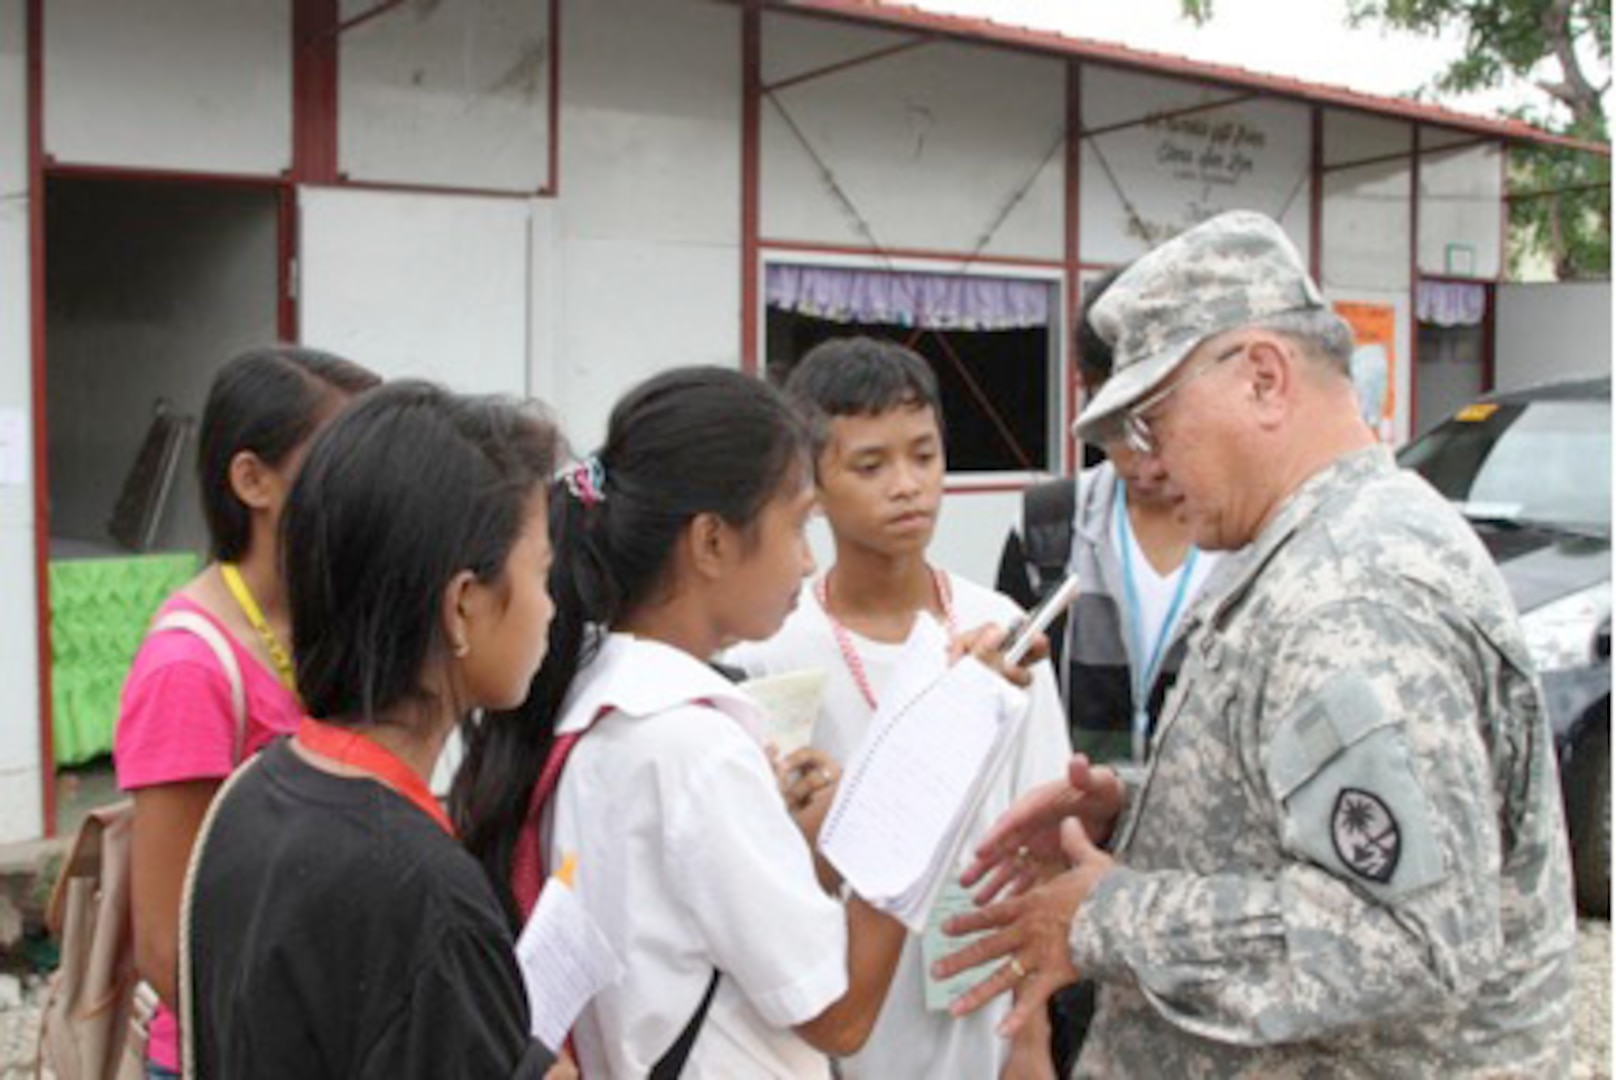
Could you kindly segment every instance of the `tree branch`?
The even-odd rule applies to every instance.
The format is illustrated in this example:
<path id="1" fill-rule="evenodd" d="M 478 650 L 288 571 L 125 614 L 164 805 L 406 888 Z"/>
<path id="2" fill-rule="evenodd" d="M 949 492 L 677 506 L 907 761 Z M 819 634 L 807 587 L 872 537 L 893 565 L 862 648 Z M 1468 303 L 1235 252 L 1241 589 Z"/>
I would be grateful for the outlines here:
<path id="1" fill-rule="evenodd" d="M 1578 123 L 1596 118 L 1602 111 L 1597 94 L 1583 72 L 1575 50 L 1571 30 L 1571 0 L 1552 0 L 1544 10 L 1541 23 L 1545 38 L 1562 70 L 1563 80 L 1558 83 L 1538 82 L 1540 87 L 1567 105 Z"/>

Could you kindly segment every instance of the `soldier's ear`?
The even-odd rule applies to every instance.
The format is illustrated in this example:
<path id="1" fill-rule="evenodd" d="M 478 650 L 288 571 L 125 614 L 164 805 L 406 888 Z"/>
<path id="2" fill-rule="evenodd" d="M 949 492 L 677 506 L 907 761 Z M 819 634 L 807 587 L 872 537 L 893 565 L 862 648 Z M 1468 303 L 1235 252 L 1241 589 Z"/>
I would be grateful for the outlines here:
<path id="1" fill-rule="evenodd" d="M 1273 427 L 1283 421 L 1293 410 L 1293 399 L 1301 373 L 1296 366 L 1304 361 L 1289 344 L 1276 337 L 1264 335 L 1254 339 L 1245 352 L 1247 392 L 1259 425 Z"/>

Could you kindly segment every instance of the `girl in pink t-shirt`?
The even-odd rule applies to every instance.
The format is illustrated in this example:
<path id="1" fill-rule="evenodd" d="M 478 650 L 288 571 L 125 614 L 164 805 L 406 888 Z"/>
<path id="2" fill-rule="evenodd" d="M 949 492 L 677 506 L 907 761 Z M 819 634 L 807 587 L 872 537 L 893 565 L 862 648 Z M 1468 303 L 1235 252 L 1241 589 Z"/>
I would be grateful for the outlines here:
<path id="1" fill-rule="evenodd" d="M 198 462 L 201 499 L 210 534 L 211 563 L 167 602 L 160 613 L 194 611 L 224 632 L 240 675 L 246 706 L 244 753 L 251 754 L 275 737 L 294 731 L 301 713 L 287 647 L 290 638 L 277 542 L 281 509 L 310 438 L 350 397 L 380 383 L 373 373 L 338 357 L 303 348 L 277 347 L 246 352 L 223 365 L 214 379 L 202 418 Z M 207 642 L 189 631 L 170 629 L 151 633 L 138 651 L 123 691 L 113 750 L 119 786 L 133 795 L 135 806 L 132 866 L 136 966 L 138 975 L 155 989 L 162 1004 L 151 1026 L 147 1070 L 153 1080 L 179 1075 L 179 1054 L 172 1005 L 177 1002 L 177 940 L 179 901 L 192 842 L 213 794 L 236 765 L 236 719 L 229 676 Z"/>

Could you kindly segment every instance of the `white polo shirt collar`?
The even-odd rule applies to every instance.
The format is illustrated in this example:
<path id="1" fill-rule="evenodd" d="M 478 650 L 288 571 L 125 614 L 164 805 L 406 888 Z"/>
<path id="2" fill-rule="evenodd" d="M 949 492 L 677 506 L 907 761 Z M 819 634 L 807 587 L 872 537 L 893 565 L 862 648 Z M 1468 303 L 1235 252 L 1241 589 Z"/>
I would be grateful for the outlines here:
<path id="1" fill-rule="evenodd" d="M 696 703 L 712 706 L 737 720 L 753 739 L 762 746 L 765 731 L 763 711 L 744 691 L 708 665 L 677 648 L 654 640 L 616 632 L 607 635 L 594 659 L 581 671 L 564 704 L 557 734 L 567 734 L 583 730 L 603 713 L 613 711 L 636 717 L 655 715 Z"/>

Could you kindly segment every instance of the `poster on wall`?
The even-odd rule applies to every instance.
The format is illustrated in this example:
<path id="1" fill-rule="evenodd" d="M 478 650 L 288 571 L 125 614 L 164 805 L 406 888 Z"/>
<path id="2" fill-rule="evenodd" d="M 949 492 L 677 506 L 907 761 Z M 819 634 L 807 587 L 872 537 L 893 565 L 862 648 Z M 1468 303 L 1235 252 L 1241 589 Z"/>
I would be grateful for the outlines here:
<path id="1" fill-rule="evenodd" d="M 1334 308 L 1353 330 L 1355 345 L 1351 361 L 1351 373 L 1363 419 L 1382 442 L 1391 443 L 1394 434 L 1396 369 L 1395 350 L 1396 319 L 1394 306 L 1389 305 L 1346 302 L 1337 302 Z"/>

